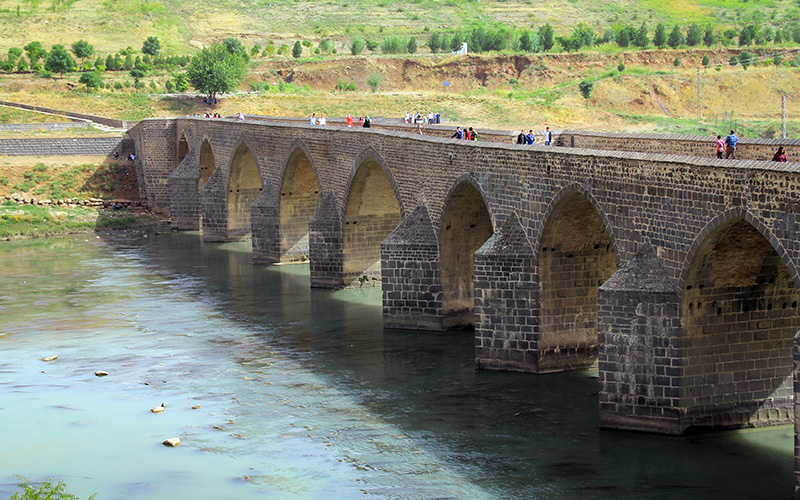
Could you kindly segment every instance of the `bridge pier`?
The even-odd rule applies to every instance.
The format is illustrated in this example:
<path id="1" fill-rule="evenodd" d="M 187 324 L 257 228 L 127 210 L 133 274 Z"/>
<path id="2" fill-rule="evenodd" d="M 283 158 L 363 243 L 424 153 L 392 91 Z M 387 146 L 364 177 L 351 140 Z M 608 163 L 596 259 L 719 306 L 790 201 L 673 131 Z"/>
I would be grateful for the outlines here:
<path id="1" fill-rule="evenodd" d="M 681 434 L 685 429 L 680 393 L 686 370 L 686 344 L 680 323 L 680 301 L 678 292 L 651 247 L 647 244 L 600 288 L 598 294 L 599 364 L 599 384 L 600 426 L 610 428 L 672 434 Z"/>
<path id="2" fill-rule="evenodd" d="M 280 262 L 281 258 L 280 237 L 281 225 L 278 206 L 268 202 L 273 198 L 266 190 L 262 192 L 251 207 L 251 222 L 253 263 L 266 264 Z"/>
<path id="3" fill-rule="evenodd" d="M 518 218 L 515 213 L 504 222 L 492 236 L 474 255 L 475 315 L 475 362 L 477 368 L 486 369 L 537 372 L 539 368 L 539 355 L 537 347 L 539 338 L 538 297 L 538 281 L 534 275 L 534 256 L 532 247 Z"/>
<path id="4" fill-rule="evenodd" d="M 381 244 L 381 260 L 384 327 L 389 328 L 438 331 L 443 330 L 441 276 L 438 239 L 426 207 L 419 204 Z"/>
<path id="5" fill-rule="evenodd" d="M 199 182 L 200 178 L 199 167 L 193 154 L 185 158 L 170 176 L 168 180 L 169 184 L 170 200 L 171 228 L 178 230 L 199 230 L 201 227 L 202 215 L 200 207 L 200 201 Z"/>
<path id="6" fill-rule="evenodd" d="M 329 192 L 323 199 L 319 207 L 309 222 L 309 245 L 310 283 L 312 287 L 325 288 L 341 288 L 345 287 L 343 268 L 343 227 L 340 210 L 333 194 Z"/>

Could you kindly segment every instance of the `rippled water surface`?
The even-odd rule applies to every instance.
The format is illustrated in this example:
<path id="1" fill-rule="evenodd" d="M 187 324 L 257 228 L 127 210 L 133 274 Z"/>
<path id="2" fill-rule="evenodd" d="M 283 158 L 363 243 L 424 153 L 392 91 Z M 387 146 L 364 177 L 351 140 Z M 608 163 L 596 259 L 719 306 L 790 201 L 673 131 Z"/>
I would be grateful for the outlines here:
<path id="1" fill-rule="evenodd" d="M 793 493 L 793 435 L 790 427 L 683 437 L 671 437 L 598 430 L 596 371 L 541 376 L 474 370 L 471 332 L 439 334 L 382 330 L 379 287 L 336 291 L 309 289 L 308 266 L 253 266 L 248 244 L 204 244 L 197 233 L 141 236 L 81 236 L 0 244 L 0 499 L 15 491 L 16 476 L 64 479 L 70 491 L 83 497 L 97 491 L 99 499 L 248 499 L 687 499 L 788 499 Z M 160 443 L 168 437 L 180 437 L 181 446 L 167 449 Z M 167 411 L 155 415 L 149 409 L 163 403 Z M 95 377 L 97 369 L 110 372 L 108 377 Z M 57 354 L 55 362 L 40 360 Z"/>

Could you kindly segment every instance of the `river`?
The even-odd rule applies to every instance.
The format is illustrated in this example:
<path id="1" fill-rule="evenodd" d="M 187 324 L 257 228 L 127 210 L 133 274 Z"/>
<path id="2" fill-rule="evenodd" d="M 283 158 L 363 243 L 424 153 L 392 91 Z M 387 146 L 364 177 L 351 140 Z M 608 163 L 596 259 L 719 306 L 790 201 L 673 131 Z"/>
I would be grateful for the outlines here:
<path id="1" fill-rule="evenodd" d="M 249 243 L 207 244 L 198 233 L 136 235 L 121 233 L 0 243 L 0 499 L 16 491 L 17 477 L 64 479 L 68 491 L 83 498 L 96 492 L 98 499 L 364 499 L 787 499 L 793 496 L 793 431 L 790 426 L 674 437 L 598 429 L 597 371 L 542 375 L 474 370 L 472 332 L 436 334 L 382 329 L 380 287 L 332 291 L 310 288 L 307 265 L 252 266 Z M 160 443 L 170 437 L 180 437 L 181 446 L 169 449 Z M 167 410 L 156 415 L 149 410 L 163 402 Z"/>

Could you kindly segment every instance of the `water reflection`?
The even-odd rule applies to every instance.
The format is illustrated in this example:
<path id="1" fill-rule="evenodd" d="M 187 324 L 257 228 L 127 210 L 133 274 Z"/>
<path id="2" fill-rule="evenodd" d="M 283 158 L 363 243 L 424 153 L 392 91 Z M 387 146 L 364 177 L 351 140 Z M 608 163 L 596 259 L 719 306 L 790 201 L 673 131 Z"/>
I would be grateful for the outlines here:
<path id="1" fill-rule="evenodd" d="M 590 371 L 545 376 L 473 370 L 473 338 L 466 332 L 435 334 L 381 329 L 380 289 L 310 290 L 307 266 L 252 266 L 246 244 L 204 244 L 197 233 L 147 236 L 75 237 L 0 245 L 0 420 L 0 498 L 13 490 L 13 474 L 63 478 L 82 495 L 98 491 L 100 498 L 251 498 L 363 498 L 533 498 L 540 499 L 631 498 L 790 498 L 793 486 L 791 428 L 714 434 L 680 438 L 597 430 L 597 374 Z M 166 450 L 159 442 L 177 434 L 182 447 Z M 152 415 L 148 409 L 164 401 L 168 411 Z M 39 358 L 57 352 L 58 360 L 47 365 Z M 111 371 L 110 377 L 95 378 L 97 368 Z"/>

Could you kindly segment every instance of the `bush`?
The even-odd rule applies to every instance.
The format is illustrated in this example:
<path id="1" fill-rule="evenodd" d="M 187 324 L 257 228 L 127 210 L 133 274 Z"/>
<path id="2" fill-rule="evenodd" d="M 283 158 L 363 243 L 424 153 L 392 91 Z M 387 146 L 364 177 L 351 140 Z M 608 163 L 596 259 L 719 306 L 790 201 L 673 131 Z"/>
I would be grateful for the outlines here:
<path id="1" fill-rule="evenodd" d="M 624 63 L 620 63 L 617 68 L 620 73 L 624 72 L 625 68 L 625 67 Z"/>
<path id="2" fill-rule="evenodd" d="M 679 58 L 675 58 L 673 62 L 673 64 L 675 67 L 679 67 L 681 63 Z"/>
<path id="3" fill-rule="evenodd" d="M 710 64 L 710 60 L 707 54 L 704 54 L 702 61 L 702 65 L 707 68 Z"/>
<path id="4" fill-rule="evenodd" d="M 377 91 L 382 83 L 384 76 L 378 72 L 374 72 L 367 76 L 367 83 L 370 88 L 373 92 L 377 92 Z"/>
<path id="5" fill-rule="evenodd" d="M 64 482 L 60 481 L 54 485 L 50 479 L 43 481 L 38 487 L 32 486 L 30 482 L 26 479 L 22 479 L 19 486 L 23 491 L 21 496 L 18 491 L 12 495 L 9 500 L 79 500 L 78 498 L 66 492 L 66 486 Z M 89 500 L 94 499 L 96 495 L 90 495 Z"/>

